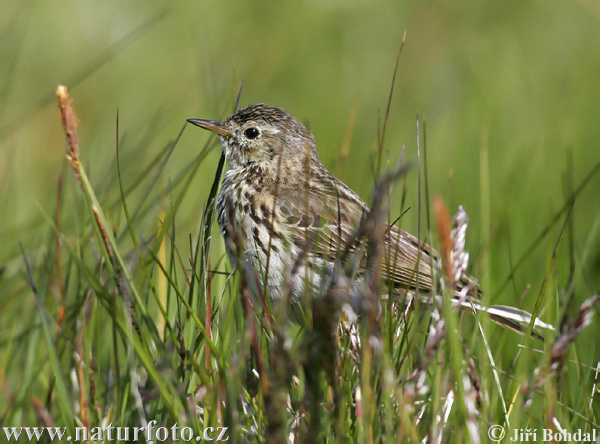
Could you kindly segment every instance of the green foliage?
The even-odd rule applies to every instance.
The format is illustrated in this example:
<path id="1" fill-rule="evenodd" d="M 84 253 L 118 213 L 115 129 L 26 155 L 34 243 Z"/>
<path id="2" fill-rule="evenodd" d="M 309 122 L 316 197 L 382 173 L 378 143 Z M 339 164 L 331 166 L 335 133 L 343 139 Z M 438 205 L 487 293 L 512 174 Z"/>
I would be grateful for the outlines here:
<path id="1" fill-rule="evenodd" d="M 208 427 L 228 426 L 229 442 L 283 442 L 292 434 L 301 442 L 415 442 L 440 436 L 443 442 L 487 441 L 488 429 L 495 424 L 514 429 L 600 430 L 597 368 L 600 327 L 596 318 L 582 333 L 576 330 L 580 304 L 600 290 L 600 226 L 597 118 L 600 101 L 600 12 L 591 4 L 533 2 L 505 4 L 347 2 L 234 2 L 230 4 L 186 2 L 166 11 L 160 2 L 136 3 L 14 3 L 3 7 L 0 79 L 0 210 L 0 427 L 47 425 L 65 427 L 142 426 L 153 419 L 163 426 L 189 426 L 199 434 Z M 358 336 L 334 326 L 319 302 L 305 304 L 309 323 L 304 329 L 287 322 L 286 304 L 273 303 L 272 318 L 245 292 L 241 276 L 232 272 L 214 221 L 214 199 L 220 174 L 218 141 L 182 125 L 187 117 L 222 118 L 232 111 L 241 79 L 246 79 L 241 104 L 264 102 L 284 106 L 312 127 L 324 164 L 368 200 L 376 182 L 378 119 L 383 120 L 396 55 L 405 29 L 407 33 L 386 132 L 382 171 L 391 169 L 405 144 L 404 159 L 416 159 L 415 111 L 427 113 L 427 192 L 442 194 L 450 209 L 464 204 L 472 222 L 467 236 L 474 272 L 481 279 L 486 301 L 538 310 L 544 321 L 565 326 L 574 338 L 552 332 L 544 343 L 500 329 L 486 319 L 440 307 L 445 329 L 432 314 L 434 306 L 407 310 L 393 302 L 383 304 L 380 320 L 361 319 Z M 65 146 L 54 91 L 60 82 L 69 86 L 80 121 L 81 184 L 64 158 Z M 410 206 L 400 223 L 404 229 L 417 233 L 417 175 L 414 169 L 392 194 L 390 220 Z M 422 200 L 422 237 L 439 246 L 437 231 Z"/>

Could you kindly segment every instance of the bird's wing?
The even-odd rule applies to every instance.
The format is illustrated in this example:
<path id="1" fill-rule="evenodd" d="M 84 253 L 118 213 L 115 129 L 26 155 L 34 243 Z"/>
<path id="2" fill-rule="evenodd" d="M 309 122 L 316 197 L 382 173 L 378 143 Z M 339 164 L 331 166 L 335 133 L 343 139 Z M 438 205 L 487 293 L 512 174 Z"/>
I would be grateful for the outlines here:
<path id="1" fill-rule="evenodd" d="M 303 189 L 294 189 L 282 188 L 277 197 L 278 220 L 293 234 L 296 245 L 301 248 L 308 248 L 312 253 L 333 258 L 338 257 L 348 245 L 353 252 L 357 245 L 350 245 L 355 237 L 355 231 L 359 227 L 361 219 L 366 215 L 369 210 L 356 194 L 340 182 L 339 187 L 332 181 L 325 181 Z"/>
<path id="2" fill-rule="evenodd" d="M 418 240 L 415 236 L 394 226 L 387 225 L 384 240 L 384 249 L 382 259 L 382 265 L 381 269 L 383 278 L 397 286 L 412 289 L 418 287 L 425 292 L 429 291 L 433 288 L 432 281 L 432 254 L 434 258 L 438 256 L 436 252 L 423 242 Z"/>
<path id="3" fill-rule="evenodd" d="M 296 232 L 297 246 L 308 249 L 311 253 L 332 258 L 344 258 L 351 254 L 360 254 L 359 272 L 364 271 L 367 263 L 365 233 L 360 233 L 359 227 L 370 211 L 369 207 L 347 186 L 331 176 L 330 180 L 322 180 L 314 186 L 297 189 L 282 188 L 277 198 L 278 218 L 289 229 Z M 417 286 L 426 293 L 432 289 L 432 256 L 438 257 L 437 253 L 426 244 L 407 232 L 386 224 L 382 250 L 381 271 L 383 279 L 395 287 L 415 289 Z"/>
<path id="4" fill-rule="evenodd" d="M 308 191 L 290 190 L 283 189 L 277 204 L 279 220 L 292 231 L 297 230 L 296 245 L 314 255 L 332 258 L 340 258 L 342 254 L 359 254 L 358 273 L 365 272 L 367 265 L 367 249 L 365 232 L 361 233 L 359 227 L 370 211 L 367 205 L 351 190 L 341 182 L 333 182 L 328 186 L 322 186 Z M 426 293 L 430 294 L 433 288 L 432 267 L 436 265 L 441 256 L 428 245 L 409 233 L 386 223 L 380 269 L 383 280 L 392 285 L 395 290 L 406 289 L 413 294 L 417 284 L 422 296 L 427 299 Z M 494 322 L 522 333 L 527 331 L 532 315 L 525 311 L 513 307 L 501 306 L 484 307 L 479 302 L 479 292 L 476 279 L 466 273 L 457 285 L 456 294 L 460 293 L 462 288 L 468 287 L 467 298 L 463 295 L 452 299 L 453 305 L 472 311 L 480 310 L 487 313 Z M 534 337 L 543 338 L 538 329 L 554 329 L 551 325 L 545 323 L 535 318 Z M 403 291 L 397 291 L 398 296 L 402 296 Z"/>

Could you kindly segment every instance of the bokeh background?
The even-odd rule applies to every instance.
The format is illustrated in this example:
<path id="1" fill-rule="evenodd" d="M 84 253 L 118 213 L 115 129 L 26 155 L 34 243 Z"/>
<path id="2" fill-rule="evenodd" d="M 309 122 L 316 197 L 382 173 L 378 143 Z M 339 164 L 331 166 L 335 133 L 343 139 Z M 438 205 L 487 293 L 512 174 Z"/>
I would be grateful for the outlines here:
<path id="1" fill-rule="evenodd" d="M 98 195 L 112 201 L 119 199 L 115 157 L 116 114 L 119 109 L 119 134 L 124 182 L 131 181 L 156 154 L 175 139 L 187 117 L 222 119 L 232 111 L 241 81 L 245 81 L 240 105 L 263 102 L 285 107 L 313 130 L 323 162 L 368 201 L 373 188 L 379 118 L 383 121 L 397 55 L 405 30 L 406 42 L 400 60 L 385 143 L 389 164 L 395 164 L 403 145 L 406 159 L 416 159 L 416 115 L 426 119 L 429 192 L 441 194 L 452 211 L 463 204 L 472 221 L 467 235 L 471 261 L 488 288 L 494 289 L 508 276 L 511 267 L 564 204 L 567 171 L 576 187 L 600 159 L 600 8 L 595 1 L 532 1 L 480 2 L 458 1 L 310 1 L 300 2 L 116 1 L 2 2 L 0 56 L 0 263 L 4 264 L 4 280 L 23 271 L 17 239 L 31 255 L 52 230 L 42 214 L 55 211 L 58 177 L 65 170 L 65 180 L 72 180 L 65 159 L 66 147 L 54 93 L 58 84 L 67 84 L 79 118 L 82 157 Z M 578 197 L 573 214 L 572 247 L 577 261 L 587 248 L 577 291 L 578 301 L 588 297 L 600 286 L 600 251 L 596 229 L 600 204 L 600 178 L 596 174 Z M 177 215 L 177 228 L 183 242 L 196 230 L 220 152 L 216 146 L 204 163 Z M 529 283 L 537 294 L 562 222 L 554 226 L 517 273 L 515 284 L 498 297 L 503 301 L 515 300 Z M 194 159 L 210 135 L 188 126 L 160 178 L 165 187 Z M 406 205 L 412 208 L 402 221 L 402 228 L 417 230 L 417 175 L 415 170 L 408 176 Z M 144 234 L 150 236 L 158 225 L 158 214 L 149 213 Z M 555 279 L 567 279 L 569 260 L 558 264 Z M 398 215 L 401 186 L 397 187 L 391 214 Z M 351 135 L 346 163 L 340 162 L 342 145 Z M 67 194 L 64 204 L 65 212 L 78 212 Z M 559 252 L 564 259 L 569 250 L 565 242 Z"/>

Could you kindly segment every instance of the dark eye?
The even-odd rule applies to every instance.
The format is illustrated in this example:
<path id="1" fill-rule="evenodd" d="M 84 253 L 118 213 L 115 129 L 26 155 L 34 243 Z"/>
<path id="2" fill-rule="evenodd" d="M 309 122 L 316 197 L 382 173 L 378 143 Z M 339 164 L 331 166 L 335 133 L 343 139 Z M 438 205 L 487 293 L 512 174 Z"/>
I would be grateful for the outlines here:
<path id="1" fill-rule="evenodd" d="M 253 139 L 257 138 L 259 134 L 259 130 L 258 129 L 254 127 L 250 127 L 244 131 L 244 135 L 249 139 Z"/>

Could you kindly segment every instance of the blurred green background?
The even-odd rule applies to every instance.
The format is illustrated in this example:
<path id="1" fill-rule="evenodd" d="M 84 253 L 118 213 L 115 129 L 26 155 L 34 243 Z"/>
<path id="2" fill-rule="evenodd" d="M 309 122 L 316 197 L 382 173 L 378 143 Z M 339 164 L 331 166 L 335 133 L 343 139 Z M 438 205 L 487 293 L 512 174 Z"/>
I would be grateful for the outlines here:
<path id="1" fill-rule="evenodd" d="M 118 107 L 124 182 L 131 181 L 155 155 L 176 137 L 187 117 L 222 119 L 231 112 L 241 80 L 245 82 L 240 105 L 263 102 L 284 107 L 313 129 L 323 162 L 368 201 L 373 187 L 379 115 L 384 116 L 394 67 L 404 30 L 408 34 L 400 62 L 385 144 L 394 165 L 404 144 L 406 159 L 416 159 L 416 114 L 426 117 L 429 190 L 443 195 L 452 213 L 461 203 L 472 220 L 467 236 L 476 272 L 494 288 L 507 277 L 513 263 L 565 202 L 565 175 L 569 150 L 573 160 L 573 181 L 576 186 L 599 160 L 600 72 L 600 5 L 592 1 L 425 2 L 351 1 L 310 1 L 302 2 L 114 1 L 2 2 L 0 57 L 0 263 L 22 262 L 16 239 L 22 239 L 25 249 L 32 252 L 51 231 L 38 206 L 50 214 L 55 210 L 58 176 L 66 166 L 66 147 L 54 93 L 58 84 L 67 84 L 79 118 L 82 157 L 98 195 L 114 201 L 119 200 L 115 158 L 115 122 Z M 600 285 L 600 249 L 588 240 L 599 211 L 600 179 L 596 174 L 577 200 L 573 221 L 573 248 L 576 259 L 591 245 L 576 298 L 588 298 Z M 195 232 L 214 174 L 220 150 L 214 148 L 176 217 L 183 244 Z M 559 221 L 518 273 L 515 287 L 501 297 L 514 300 L 529 282 L 537 294 L 560 228 Z M 165 187 L 198 154 L 209 134 L 188 126 L 160 178 Z M 409 175 L 407 203 L 412 209 L 402 221 L 402 228 L 417 230 L 417 170 Z M 349 126 L 352 130 L 348 157 L 343 171 L 340 167 L 340 151 Z M 489 167 L 481 169 L 481 145 L 488 124 Z M 155 216 L 147 218 L 146 235 L 151 235 L 158 225 L 158 207 Z M 558 278 L 565 278 L 570 262 L 560 262 Z M 397 186 L 392 213 L 399 213 L 400 192 Z M 489 195 L 480 192 L 482 179 L 490 185 Z M 63 204 L 66 212 L 75 200 L 67 195 Z M 569 248 L 560 246 L 564 258 Z"/>

